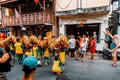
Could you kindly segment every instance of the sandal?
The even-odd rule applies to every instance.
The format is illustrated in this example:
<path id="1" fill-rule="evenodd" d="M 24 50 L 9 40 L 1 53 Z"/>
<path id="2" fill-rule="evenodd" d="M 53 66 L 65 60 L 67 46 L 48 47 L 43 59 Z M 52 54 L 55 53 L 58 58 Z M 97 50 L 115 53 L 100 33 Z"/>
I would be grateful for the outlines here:
<path id="1" fill-rule="evenodd" d="M 113 67 L 117 67 L 117 65 L 113 64 L 112 65 Z"/>

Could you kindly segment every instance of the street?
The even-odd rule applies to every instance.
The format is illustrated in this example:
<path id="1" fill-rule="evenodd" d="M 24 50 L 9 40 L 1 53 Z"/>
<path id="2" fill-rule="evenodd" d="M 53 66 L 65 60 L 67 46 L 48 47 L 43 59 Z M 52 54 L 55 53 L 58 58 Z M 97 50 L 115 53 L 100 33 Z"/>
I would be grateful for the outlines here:
<path id="1" fill-rule="evenodd" d="M 117 67 L 113 67 L 111 66 L 112 62 L 111 60 L 105 60 L 101 57 L 102 56 L 97 54 L 95 57 L 95 60 L 94 61 L 90 61 L 89 58 L 90 57 L 88 54 L 87 58 L 87 62 L 85 63 L 78 61 L 80 60 L 76 61 L 73 57 L 73 60 L 72 61 L 66 60 L 65 68 L 63 72 L 61 73 L 64 74 L 70 78 L 72 80 L 119 80 L 120 78 L 120 63 L 118 60 L 118 65 Z M 52 65 L 47 66 L 43 65 L 43 66 L 39 68 L 38 67 L 34 76 L 35 80 L 55 80 L 57 75 L 53 74 L 52 75 L 51 69 Z M 12 68 L 12 71 L 7 74 L 7 76 L 8 80 L 21 80 L 19 79 L 23 76 L 22 67 L 21 65 L 16 64 L 15 67 Z"/>

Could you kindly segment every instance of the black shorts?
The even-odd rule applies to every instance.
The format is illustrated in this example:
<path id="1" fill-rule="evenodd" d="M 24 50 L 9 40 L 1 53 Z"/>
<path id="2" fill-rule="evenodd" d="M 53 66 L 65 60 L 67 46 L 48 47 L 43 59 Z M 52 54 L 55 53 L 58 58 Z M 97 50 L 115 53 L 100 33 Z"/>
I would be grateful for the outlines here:
<path id="1" fill-rule="evenodd" d="M 75 48 L 71 49 L 69 47 L 69 52 L 75 52 Z"/>

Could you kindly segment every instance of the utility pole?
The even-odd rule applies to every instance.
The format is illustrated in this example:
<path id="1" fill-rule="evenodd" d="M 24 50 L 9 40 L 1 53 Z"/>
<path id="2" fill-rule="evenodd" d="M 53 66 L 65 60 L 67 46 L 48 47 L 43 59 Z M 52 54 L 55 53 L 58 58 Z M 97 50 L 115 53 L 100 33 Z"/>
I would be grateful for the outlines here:
<path id="1" fill-rule="evenodd" d="M 57 24 L 56 11 L 56 0 L 53 0 L 53 35 L 57 37 L 58 37 L 58 31 Z"/>

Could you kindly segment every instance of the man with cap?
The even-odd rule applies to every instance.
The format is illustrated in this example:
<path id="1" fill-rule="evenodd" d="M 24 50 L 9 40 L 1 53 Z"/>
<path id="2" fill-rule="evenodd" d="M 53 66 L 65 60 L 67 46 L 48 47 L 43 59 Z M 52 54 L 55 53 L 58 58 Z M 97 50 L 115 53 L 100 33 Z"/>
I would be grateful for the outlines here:
<path id="1" fill-rule="evenodd" d="M 25 58 L 23 62 L 23 66 L 22 71 L 23 69 L 24 74 L 23 78 L 20 80 L 34 80 L 33 77 L 34 74 L 36 70 L 36 68 L 38 64 L 38 60 L 33 56 L 28 56 L 30 57 Z"/>

